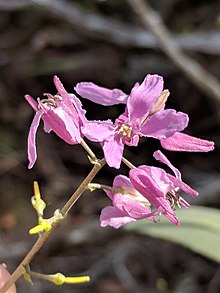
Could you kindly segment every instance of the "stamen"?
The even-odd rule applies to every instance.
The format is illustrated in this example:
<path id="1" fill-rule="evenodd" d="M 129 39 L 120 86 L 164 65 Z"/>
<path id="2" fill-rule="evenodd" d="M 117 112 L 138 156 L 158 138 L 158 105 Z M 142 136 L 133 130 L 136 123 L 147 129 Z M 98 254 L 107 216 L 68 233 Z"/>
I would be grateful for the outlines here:
<path id="1" fill-rule="evenodd" d="M 174 195 L 170 192 L 169 191 L 166 195 L 166 198 L 169 202 L 172 209 L 176 208 L 175 207 L 175 203 L 176 203 Z"/>
<path id="2" fill-rule="evenodd" d="M 62 101 L 62 97 L 58 94 L 56 94 L 55 96 L 54 94 L 54 99 L 57 100 Z"/>
<path id="3" fill-rule="evenodd" d="M 118 131 L 122 136 L 130 138 L 132 137 L 132 128 L 125 124 L 121 124 L 121 125 Z"/>
<path id="4" fill-rule="evenodd" d="M 170 191 L 166 194 L 166 198 L 169 202 L 171 206 L 172 209 L 174 209 L 176 204 L 180 209 L 180 195 L 178 194 L 178 190 L 173 189 L 175 190 Z"/>
<path id="5" fill-rule="evenodd" d="M 57 107 L 57 105 L 55 99 L 51 98 L 43 99 L 40 100 L 39 98 L 37 99 L 38 103 L 38 108 L 40 109 L 44 109 L 44 104 L 46 104 L 48 106 Z"/>

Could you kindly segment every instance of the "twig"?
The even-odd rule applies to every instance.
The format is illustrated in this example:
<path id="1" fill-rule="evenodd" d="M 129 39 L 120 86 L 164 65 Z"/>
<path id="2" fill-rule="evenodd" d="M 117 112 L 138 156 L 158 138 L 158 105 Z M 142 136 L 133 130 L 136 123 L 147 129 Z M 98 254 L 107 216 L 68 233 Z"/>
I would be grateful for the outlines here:
<path id="1" fill-rule="evenodd" d="M 29 6 L 30 6 L 30 2 L 27 0 L 15 0 L 11 1 L 5 0 L 0 0 L 0 10 L 11 11 L 20 10 L 21 8 L 25 8 Z"/>
<path id="2" fill-rule="evenodd" d="M 39 236 L 39 237 L 33 246 L 11 276 L 10 278 L 0 290 L 0 293 L 5 293 L 11 286 L 14 283 L 21 277 L 24 272 L 24 267 L 28 265 L 36 254 L 44 244 L 49 237 L 51 235 L 58 225 L 58 223 L 55 223 L 50 231 L 45 232 Z M 63 207 L 60 211 L 64 216 L 79 198 L 83 192 L 87 189 L 88 184 L 92 181 L 95 176 L 99 171 L 105 164 L 105 160 L 103 159 L 99 161 L 99 164 L 95 164 L 93 168 L 78 188 Z"/>
<path id="3" fill-rule="evenodd" d="M 164 25 L 159 15 L 154 12 L 147 4 L 141 0 L 127 0 L 130 5 L 138 16 L 138 17 L 142 22 L 145 27 L 151 30 L 156 37 L 161 48 L 169 57 L 176 65 L 179 69 L 183 71 L 186 76 L 201 90 L 209 96 L 216 102 L 220 103 L 220 84 L 218 80 L 208 72 L 198 63 L 194 60 L 187 56 L 183 53 L 178 45 L 174 40 L 169 32 Z"/>
<path id="4" fill-rule="evenodd" d="M 122 159 L 123 163 L 131 169 L 136 168 L 131 162 L 124 157 L 122 157 Z"/>
<path id="5" fill-rule="evenodd" d="M 87 10 L 73 2 L 71 4 L 63 1 L 61 2 L 56 0 L 52 1 L 46 0 L 42 1 L 42 0 L 37 1 L 33 0 L 15 0 L 17 1 L 0 0 L 0 10 L 5 11 L 21 10 L 33 4 L 44 9 L 49 13 L 57 16 L 64 21 L 66 21 L 75 29 L 79 29 L 83 31 L 83 33 L 89 37 L 96 37 L 100 39 L 103 39 L 114 44 L 125 47 L 146 48 L 154 49 L 158 47 L 158 44 L 154 34 L 138 27 L 116 21 L 99 15 Z M 208 32 L 201 32 L 182 34 L 173 35 L 173 38 L 178 45 L 184 50 L 216 55 L 220 55 L 220 33 L 217 31 L 210 31 Z M 51 34 L 46 33 L 47 38 L 51 39 Z M 70 17 L 69 15 L 74 15 L 74 17 Z M 58 34 L 58 38 L 62 37 Z"/>
<path id="6" fill-rule="evenodd" d="M 89 156 L 89 159 L 93 161 L 94 163 L 98 161 L 95 155 L 91 149 L 87 144 L 84 139 L 83 140 L 82 138 L 80 143 L 82 147 L 86 150 Z"/>
<path id="7" fill-rule="evenodd" d="M 79 31 L 90 38 L 98 38 L 126 48 L 130 47 L 143 48 L 157 48 L 158 44 L 154 34 L 141 28 L 122 23 L 118 21 L 107 18 L 92 12 L 73 2 L 69 3 L 65 1 L 55 0 L 52 1 L 48 0 L 28 0 L 37 7 L 42 8 L 44 12 L 53 15 L 66 22 L 75 30 Z M 173 37 L 180 47 L 186 50 L 212 54 L 220 55 L 220 32 L 202 32 L 197 34 L 177 35 Z"/>

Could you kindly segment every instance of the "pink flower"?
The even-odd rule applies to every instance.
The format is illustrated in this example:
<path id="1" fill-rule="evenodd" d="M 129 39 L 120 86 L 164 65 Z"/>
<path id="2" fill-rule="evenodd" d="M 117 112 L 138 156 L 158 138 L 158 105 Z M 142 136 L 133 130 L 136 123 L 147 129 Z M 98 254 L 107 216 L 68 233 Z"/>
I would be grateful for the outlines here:
<path id="1" fill-rule="evenodd" d="M 187 114 L 170 109 L 164 109 L 169 93 L 167 90 L 163 91 L 163 78 L 157 75 L 147 75 L 141 84 L 136 83 L 128 97 L 121 94 L 119 99 L 124 102 L 127 98 L 127 102 L 125 112 L 116 119 L 114 125 L 111 120 L 103 121 L 90 121 L 82 127 L 82 131 L 85 136 L 92 141 L 99 142 L 101 143 L 107 163 L 111 167 L 119 168 L 120 166 L 124 148 L 124 144 L 131 146 L 137 146 L 139 141 L 139 136 L 151 137 L 161 139 L 172 136 L 175 132 L 183 130 L 188 125 L 188 118 Z M 85 97 L 99 103 L 109 104 L 107 97 L 108 97 L 114 101 L 110 104 L 118 103 L 118 96 L 114 97 L 114 90 L 112 91 L 106 89 L 107 95 L 102 88 L 99 94 L 99 87 L 90 84 L 90 88 L 84 88 L 82 83 L 76 87 L 78 93 L 85 94 Z M 104 96 L 102 99 L 101 97 L 104 91 Z M 93 93 L 95 95 L 91 98 Z"/>
<path id="2" fill-rule="evenodd" d="M 167 173 L 161 168 L 153 167 L 145 165 L 130 170 L 129 177 L 132 184 L 156 209 L 151 215 L 153 216 L 162 214 L 170 220 L 173 224 L 178 225 L 179 223 L 175 215 L 175 210 L 174 208 L 175 204 L 180 205 L 180 204 L 187 208 L 191 207 L 183 198 L 179 196 L 178 191 L 181 190 L 187 193 L 192 196 L 197 196 L 199 193 L 186 184 L 181 180 L 181 175 L 180 171 L 173 166 L 161 151 L 156 151 L 153 156 L 158 160 L 170 167 L 173 172 L 176 175 L 174 176 Z"/>
<path id="3" fill-rule="evenodd" d="M 146 218 L 153 221 L 153 217 L 151 215 L 150 205 L 149 201 L 134 188 L 130 181 L 128 177 L 121 175 L 117 175 L 114 180 L 113 185 L 114 192 L 106 190 L 105 191 L 109 197 L 112 201 L 112 206 L 108 206 L 103 209 L 101 213 L 100 219 L 102 227 L 109 226 L 116 228 L 116 229 L 127 223 Z"/>
<path id="4" fill-rule="evenodd" d="M 44 122 L 44 130 L 48 133 L 52 130 L 62 139 L 69 144 L 76 144 L 80 143 L 82 134 L 81 133 L 81 127 L 86 120 L 85 116 L 85 112 L 82 108 L 81 103 L 78 98 L 73 95 L 68 94 L 57 76 L 54 77 L 54 82 L 58 92 L 58 95 L 44 94 L 47 98 L 42 100 L 38 99 L 37 98 L 37 102 L 29 95 L 24 96 L 28 102 L 36 112 L 36 113 L 31 125 L 28 137 L 28 154 L 29 164 L 28 168 L 32 168 L 35 162 L 37 157 L 36 148 L 36 132 L 40 122 L 41 117 Z"/>

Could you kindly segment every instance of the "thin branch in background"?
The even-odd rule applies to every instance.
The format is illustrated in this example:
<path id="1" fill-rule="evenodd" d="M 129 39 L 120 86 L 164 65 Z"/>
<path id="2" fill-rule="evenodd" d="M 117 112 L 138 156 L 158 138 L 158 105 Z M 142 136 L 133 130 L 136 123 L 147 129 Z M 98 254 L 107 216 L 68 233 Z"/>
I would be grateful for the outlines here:
<path id="1" fill-rule="evenodd" d="M 54 15 L 67 22 L 75 29 L 77 28 L 89 37 L 103 39 L 114 44 L 125 47 L 145 48 L 149 48 L 153 49 L 158 47 L 157 40 L 153 34 L 139 27 L 133 26 L 119 22 L 90 11 L 73 2 L 69 3 L 65 1 L 55 0 L 51 1 L 47 0 L 18 0 L 14 1 L 0 0 L 0 10 L 5 11 L 21 10 L 30 6 L 33 4 L 37 7 L 44 9 L 48 13 Z M 209 32 L 200 32 L 184 34 L 178 34 L 172 36 L 175 41 L 181 48 L 185 50 L 198 52 L 216 55 L 220 55 L 220 33 L 215 31 L 211 31 Z"/>
<path id="2" fill-rule="evenodd" d="M 149 48 L 154 49 L 158 47 L 157 40 L 154 35 L 142 28 L 119 22 L 90 11 L 77 4 L 77 3 L 58 0 L 28 0 L 30 4 L 32 4 L 42 9 L 44 13 L 47 13 L 53 15 L 66 22 L 75 30 L 79 31 L 86 36 L 90 38 L 96 38 L 107 41 L 116 45 L 128 48 L 128 47 L 137 48 Z M 185 35 L 177 35 L 173 37 L 180 47 L 186 50 L 211 54 L 218 55 L 220 54 L 220 32 L 198 32 L 195 34 L 193 33 Z"/>
<path id="3" fill-rule="evenodd" d="M 29 0 L 15 0 L 11 1 L 5 0 L 0 0 L 0 10 L 9 11 L 13 11 L 22 9 L 27 7 L 31 5 L 30 4 Z"/>
<path id="4" fill-rule="evenodd" d="M 163 23 L 159 15 L 149 7 L 149 5 L 141 0 L 127 0 L 130 5 L 141 21 L 145 27 L 151 31 L 155 35 L 162 50 L 173 62 L 187 77 L 195 85 L 208 96 L 212 98 L 215 103 L 220 103 L 220 84 L 218 80 L 201 66 L 200 64 L 193 59 L 187 56 L 183 53 L 178 45 L 174 40 L 169 32 Z"/>

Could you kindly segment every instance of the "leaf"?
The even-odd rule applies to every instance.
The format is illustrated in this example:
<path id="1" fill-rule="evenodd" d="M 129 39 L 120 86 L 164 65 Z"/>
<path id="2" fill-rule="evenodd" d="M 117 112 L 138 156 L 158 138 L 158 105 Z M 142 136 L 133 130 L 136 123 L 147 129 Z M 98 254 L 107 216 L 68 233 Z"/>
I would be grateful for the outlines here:
<path id="1" fill-rule="evenodd" d="M 220 263 L 220 211 L 216 209 L 204 207 L 194 206 L 189 209 L 184 209 L 178 210 L 177 215 L 180 222 L 180 226 L 174 226 L 165 218 L 161 218 L 160 222 L 154 223 L 144 220 L 131 223 L 126 225 L 124 229 L 128 231 L 133 231 L 137 233 L 167 240 L 178 244 L 188 248 L 195 252 L 200 254 L 215 261 Z"/>

